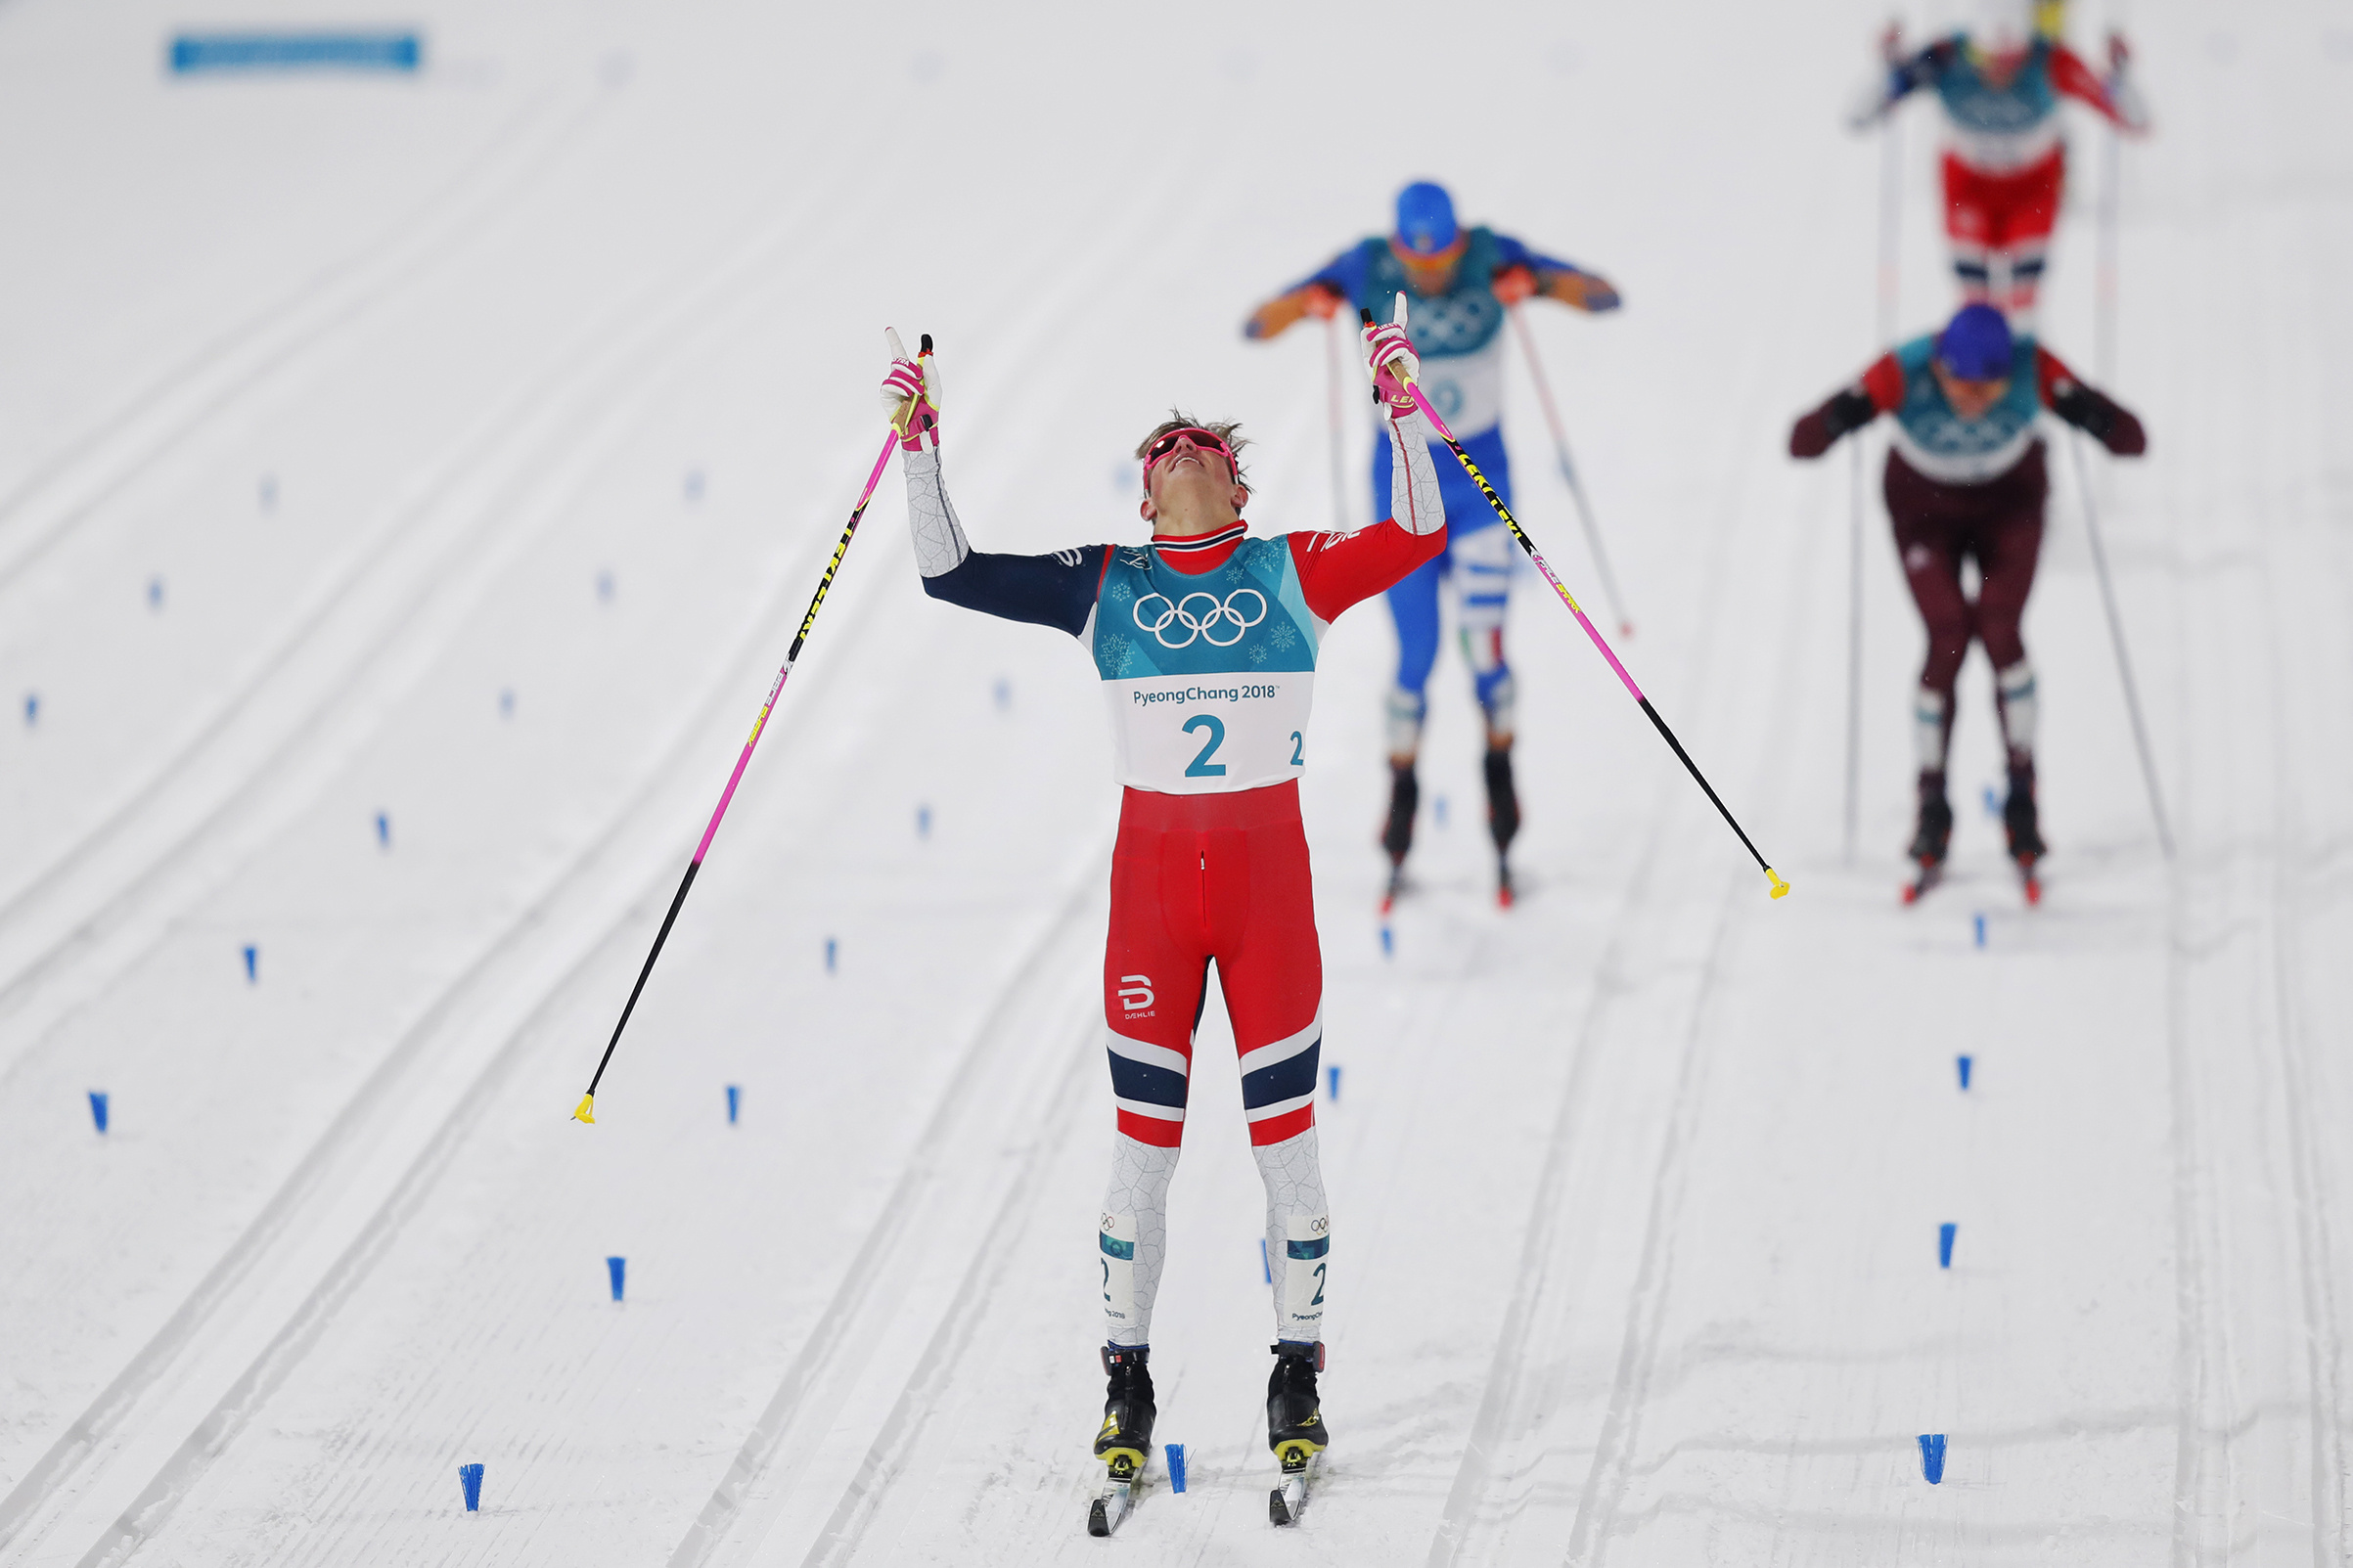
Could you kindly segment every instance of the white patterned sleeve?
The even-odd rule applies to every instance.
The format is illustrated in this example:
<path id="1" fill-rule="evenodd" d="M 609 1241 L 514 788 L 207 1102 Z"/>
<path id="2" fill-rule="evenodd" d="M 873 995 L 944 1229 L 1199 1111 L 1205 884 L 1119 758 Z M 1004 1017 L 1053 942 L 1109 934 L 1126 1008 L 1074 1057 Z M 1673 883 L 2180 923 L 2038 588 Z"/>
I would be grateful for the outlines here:
<path id="1" fill-rule="evenodd" d="M 920 452 L 901 452 L 901 462 L 907 488 L 909 516 L 919 569 L 925 578 L 940 577 L 960 566 L 972 552 L 943 483 L 940 452 L 935 448 Z"/>
<path id="2" fill-rule="evenodd" d="M 1399 525 L 1415 535 L 1432 534 L 1444 528 L 1446 518 L 1435 467 L 1428 449 L 1428 437 L 1432 430 L 1427 417 L 1418 411 L 1388 422 L 1388 436 L 1392 445 L 1391 516 Z"/>

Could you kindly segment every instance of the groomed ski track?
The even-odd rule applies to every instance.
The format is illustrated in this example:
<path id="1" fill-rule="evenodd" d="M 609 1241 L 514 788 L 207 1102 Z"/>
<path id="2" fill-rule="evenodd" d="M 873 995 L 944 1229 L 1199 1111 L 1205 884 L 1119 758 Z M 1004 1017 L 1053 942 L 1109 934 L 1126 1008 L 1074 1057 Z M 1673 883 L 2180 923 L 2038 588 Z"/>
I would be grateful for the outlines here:
<path id="1" fill-rule="evenodd" d="M 1982 664 L 1964 678 L 1953 874 L 1914 911 L 1896 907 L 1915 627 L 1871 498 L 1862 855 L 1839 863 L 1847 466 L 1782 459 L 1787 421 L 1868 355 L 1876 150 L 1835 130 L 1880 11 L 1792 19 L 1733 7 L 1476 17 L 1461 36 L 1357 16 L 1430 116 L 1411 132 L 1374 124 L 1363 57 L 1316 17 L 925 14 L 425 13 L 430 67 L 417 82 L 158 80 L 165 14 L 0 9 L 0 158 L 29 205 L 0 321 L 0 1563 L 1022 1563 L 1105 1552 L 1166 1563 L 2343 1563 L 2347 1558 L 2348 1069 L 2353 620 L 2343 277 L 2353 254 L 2353 36 L 2326 6 L 2131 8 L 2159 138 L 2129 151 L 2118 393 L 2149 421 L 2147 464 L 2090 463 L 2182 855 L 2168 866 L 2149 828 L 2063 449 L 2027 636 L 2045 686 L 2049 896 L 2023 911 L 1976 791 L 1996 777 Z M 1639 628 L 1627 661 L 1796 891 L 1778 904 L 1561 610 L 1521 578 L 1511 640 L 1522 686 L 1520 906 L 1495 911 L 1460 658 L 1439 663 L 1414 891 L 1379 934 L 1379 700 L 1391 640 L 1370 605 L 1329 641 L 1307 784 L 1337 1098 L 1320 1110 L 1338 1246 L 1325 1405 L 1336 1435 L 1298 1531 L 1268 1529 L 1258 1212 L 1221 1007 L 1204 1023 L 1154 1349 L 1163 1439 L 1187 1445 L 1191 1490 L 1172 1495 L 1162 1461 L 1113 1542 L 1084 1536 L 1100 1329 L 1084 1261 L 1109 1138 L 1095 992 L 1114 800 L 1091 672 L 1053 633 L 977 621 L 922 599 L 888 475 L 604 1090 L 594 1130 L 565 1121 L 874 450 L 880 326 L 940 337 L 951 486 L 982 549 L 1133 537 L 1132 439 L 1171 402 L 1246 421 L 1261 529 L 1325 526 L 1331 513 L 1317 330 L 1245 347 L 1242 310 L 1379 217 L 1398 181 L 1426 173 L 1498 224 L 1609 272 L 1631 300 L 1614 320 L 1533 320 Z M 1510 403 L 1520 511 L 1574 587 L 1593 577 L 1516 359 Z M 2046 335 L 2091 369 L 2093 134 L 2081 124 Z M 1908 118 L 1905 329 L 1946 309 L 1923 114 Z M 483 1512 L 462 1511 L 454 1469 L 484 1462 Z M 1922 1477 L 1919 1433 L 1948 1436 L 1944 1483 Z"/>

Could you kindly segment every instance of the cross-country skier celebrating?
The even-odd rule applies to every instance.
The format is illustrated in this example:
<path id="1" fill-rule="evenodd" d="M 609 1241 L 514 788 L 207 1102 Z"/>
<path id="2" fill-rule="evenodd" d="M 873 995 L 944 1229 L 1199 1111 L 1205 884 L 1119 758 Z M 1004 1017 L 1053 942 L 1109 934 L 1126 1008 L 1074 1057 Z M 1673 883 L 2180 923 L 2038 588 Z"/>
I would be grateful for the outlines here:
<path id="1" fill-rule="evenodd" d="M 2119 456 L 2139 456 L 2147 447 L 2138 418 L 2084 382 L 2029 335 L 2014 335 L 2000 312 L 1981 302 L 1964 306 L 1939 335 L 1908 341 L 1871 366 L 1860 380 L 1797 421 L 1788 440 L 1792 456 L 1811 460 L 1883 412 L 1895 416 L 1894 437 L 1885 468 L 1884 495 L 1906 577 L 1927 631 L 1927 651 L 1914 710 L 1920 815 L 1910 852 L 1921 868 L 1910 897 L 1932 882 L 1946 856 L 1954 817 L 1945 790 L 1955 682 L 1972 637 L 1982 644 L 1995 670 L 1997 715 L 2008 751 L 2009 794 L 2004 816 L 2010 850 L 2035 897 L 2034 865 L 2045 852 L 2035 801 L 2036 677 L 2020 639 L 2020 620 L 2036 567 L 2048 487 L 2043 444 L 2033 426 L 2040 408 L 2079 426 Z M 1960 567 L 1965 555 L 1976 558 L 1982 581 L 1974 603 L 1965 597 Z"/>
<path id="2" fill-rule="evenodd" d="M 1447 191 L 1423 181 L 1404 189 L 1397 201 L 1395 233 L 1368 238 L 1254 311 L 1244 328 L 1248 338 L 1272 338 L 1308 315 L 1327 318 L 1343 307 L 1382 312 L 1399 290 L 1410 294 L 1425 392 L 1509 506 L 1512 483 L 1500 426 L 1505 307 L 1539 295 L 1594 314 L 1618 308 L 1620 297 L 1606 280 L 1485 227 L 1460 228 Z M 1386 700 L 1386 732 L 1393 792 L 1381 843 L 1392 859 L 1392 895 L 1410 848 L 1419 795 L 1415 767 L 1426 708 L 1425 686 L 1438 650 L 1440 579 L 1454 583 L 1463 642 L 1486 726 L 1484 767 L 1491 831 L 1499 856 L 1499 897 L 1511 902 L 1508 849 L 1520 822 L 1510 757 L 1515 732 L 1515 691 L 1502 641 L 1514 543 L 1470 478 L 1449 462 L 1438 475 L 1452 522 L 1449 549 L 1388 591 L 1400 648 L 1395 686 Z M 1372 478 L 1376 514 L 1386 505 L 1392 481 L 1390 444 L 1375 441 Z"/>
<path id="3" fill-rule="evenodd" d="M 1328 1441 L 1317 1393 L 1330 1235 L 1313 1111 L 1321 1037 L 1321 961 L 1298 798 L 1318 646 L 1327 626 L 1350 605 L 1384 590 L 1445 549 L 1447 525 L 1425 418 L 1387 365 L 1417 369 L 1400 303 L 1399 324 L 1364 330 L 1395 474 L 1381 523 L 1356 532 L 1251 536 L 1241 514 L 1248 499 L 1234 426 L 1174 417 L 1140 444 L 1150 543 L 1089 546 L 1036 557 L 972 551 L 943 484 L 936 405 L 918 361 L 894 361 L 882 389 L 886 405 L 915 401 L 902 455 L 919 567 L 929 596 L 1006 618 L 1061 628 L 1087 648 L 1109 707 L 1123 802 L 1113 860 L 1103 997 L 1117 1132 L 1097 1254 L 1107 1331 L 1108 1401 L 1093 1451 L 1109 1463 L 1118 1504 L 1149 1455 L 1155 1409 L 1148 1357 L 1152 1317 L 1166 1246 L 1165 1201 L 1182 1136 L 1196 1031 L 1213 961 L 1234 1028 L 1254 1155 L 1265 1186 L 1277 1341 L 1268 1394 L 1268 1442 L 1293 1477 Z"/>
<path id="4" fill-rule="evenodd" d="M 1934 89 L 1944 109 L 1950 137 L 1941 164 L 1944 206 L 1954 267 L 1966 301 L 1989 301 L 2016 319 L 2032 312 L 2061 197 L 2065 153 L 2059 113 L 2059 98 L 2075 98 L 2130 133 L 2146 131 L 2148 118 L 2126 71 L 2130 54 L 2120 34 L 2108 36 L 2109 71 L 2104 79 L 2038 22 L 2034 0 L 1980 0 L 1973 24 L 1908 57 L 1900 56 L 1892 29 L 1887 36 L 1888 72 L 1851 119 L 1857 130 L 1875 124 L 1915 89 Z"/>

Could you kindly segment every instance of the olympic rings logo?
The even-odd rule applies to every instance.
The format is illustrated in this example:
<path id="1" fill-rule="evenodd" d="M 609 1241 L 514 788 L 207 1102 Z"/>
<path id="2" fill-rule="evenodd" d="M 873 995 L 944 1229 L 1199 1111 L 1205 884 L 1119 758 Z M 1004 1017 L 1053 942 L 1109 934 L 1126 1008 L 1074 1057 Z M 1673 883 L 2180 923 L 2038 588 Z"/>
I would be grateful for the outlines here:
<path id="1" fill-rule="evenodd" d="M 1165 648 L 1176 650 L 1191 646 L 1198 638 L 1222 649 L 1240 643 L 1248 628 L 1264 620 L 1268 608 L 1265 597 L 1253 588 L 1239 588 L 1222 600 L 1207 592 L 1194 592 L 1175 602 L 1154 591 L 1136 600 L 1131 615 L 1139 630 L 1150 633 Z M 1255 602 L 1254 611 L 1245 618 L 1237 605 L 1244 596 Z M 1156 600 L 1164 608 L 1149 617 L 1145 605 Z M 1167 635 L 1171 628 L 1183 628 L 1183 639 L 1174 641 Z M 1233 626 L 1232 636 L 1220 637 L 1216 631 L 1227 624 Z M 1197 613 L 1189 608 L 1195 602 L 1202 602 L 1208 608 Z"/>

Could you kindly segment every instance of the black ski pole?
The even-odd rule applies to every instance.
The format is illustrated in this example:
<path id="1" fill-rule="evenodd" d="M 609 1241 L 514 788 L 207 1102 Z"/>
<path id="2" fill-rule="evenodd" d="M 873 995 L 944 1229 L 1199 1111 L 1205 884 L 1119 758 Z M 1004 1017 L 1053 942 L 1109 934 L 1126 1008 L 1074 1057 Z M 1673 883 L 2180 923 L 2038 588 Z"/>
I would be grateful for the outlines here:
<path id="1" fill-rule="evenodd" d="M 1531 538 L 1430 404 L 1416 381 L 1398 372 L 1409 392 L 1537 569 L 1564 603 L 1635 700 L 1769 878 L 1771 898 L 1778 899 L 1789 892 L 1789 884 L 1767 863 L 1597 629 L 1534 545 Z M 1399 293 L 1393 321 L 1400 326 L 1406 322 L 1406 295 Z M 1375 325 L 1370 310 L 1359 310 L 1364 326 Z"/>
<path id="2" fill-rule="evenodd" d="M 913 404 L 902 404 L 856 505 L 823 573 L 812 600 L 667 911 L 581 1102 L 574 1111 L 574 1120 L 594 1124 L 594 1098 L 602 1078 L 657 960 L 784 687 L 793 667 L 886 465 L 894 443 L 900 439 Z M 893 330 L 885 330 L 892 360 L 904 359 L 903 344 Z M 920 357 L 928 361 L 932 352 L 932 339 L 927 333 L 921 339 Z"/>

